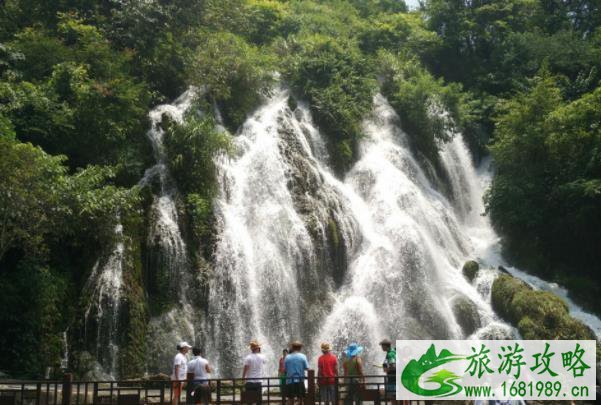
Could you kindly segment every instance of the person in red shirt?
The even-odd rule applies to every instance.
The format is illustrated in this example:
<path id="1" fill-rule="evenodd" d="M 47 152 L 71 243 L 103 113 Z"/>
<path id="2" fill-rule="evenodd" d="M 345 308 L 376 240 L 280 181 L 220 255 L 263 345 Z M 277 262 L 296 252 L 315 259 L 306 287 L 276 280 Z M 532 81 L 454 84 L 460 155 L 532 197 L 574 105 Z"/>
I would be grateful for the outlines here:
<path id="1" fill-rule="evenodd" d="M 336 391 L 335 378 L 338 374 L 338 364 L 336 356 L 331 351 L 331 347 L 329 343 L 321 343 L 321 349 L 323 354 L 318 358 L 318 380 L 320 396 L 321 401 L 326 405 L 330 404 L 334 405 L 336 402 Z"/>

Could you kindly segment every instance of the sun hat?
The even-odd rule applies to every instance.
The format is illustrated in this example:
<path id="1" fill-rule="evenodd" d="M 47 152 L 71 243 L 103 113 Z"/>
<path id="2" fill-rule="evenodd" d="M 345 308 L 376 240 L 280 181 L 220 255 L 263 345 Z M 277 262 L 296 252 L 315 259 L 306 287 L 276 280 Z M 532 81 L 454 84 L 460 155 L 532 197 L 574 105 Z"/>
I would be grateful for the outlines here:
<path id="1" fill-rule="evenodd" d="M 330 351 L 331 349 L 331 345 L 329 343 L 325 342 L 321 343 L 321 347 L 320 345 L 322 351 Z"/>
<path id="2" fill-rule="evenodd" d="M 293 341 L 290 345 L 291 348 L 299 348 L 299 349 L 303 347 L 303 344 L 299 341 Z"/>
<path id="3" fill-rule="evenodd" d="M 183 342 L 178 343 L 176 347 L 178 349 L 176 350 L 181 350 L 183 348 L 192 348 L 192 346 L 188 343 L 185 341 L 181 341 Z"/>
<path id="4" fill-rule="evenodd" d="M 256 340 L 252 340 L 249 344 L 250 348 L 253 349 L 261 348 L 261 344 L 257 341 Z"/>
<path id="5" fill-rule="evenodd" d="M 358 345 L 357 343 L 351 343 L 345 351 L 346 356 L 349 357 L 353 357 L 359 354 L 363 351 L 363 347 Z"/>

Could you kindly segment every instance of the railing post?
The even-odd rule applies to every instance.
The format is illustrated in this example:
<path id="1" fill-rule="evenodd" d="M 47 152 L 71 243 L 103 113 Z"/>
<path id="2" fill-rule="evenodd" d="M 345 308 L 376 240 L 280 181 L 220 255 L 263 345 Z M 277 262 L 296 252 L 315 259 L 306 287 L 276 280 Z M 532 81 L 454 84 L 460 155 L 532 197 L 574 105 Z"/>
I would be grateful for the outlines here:
<path id="1" fill-rule="evenodd" d="M 97 405 L 99 403 L 98 398 L 98 382 L 94 382 L 93 385 L 93 405 Z"/>
<path id="2" fill-rule="evenodd" d="M 62 405 L 70 405 L 71 403 L 72 389 L 73 375 L 70 373 L 65 373 L 63 378 L 62 393 Z"/>
<path id="3" fill-rule="evenodd" d="M 165 401 L 165 385 L 163 382 L 160 387 L 160 404 L 163 405 L 164 405 Z"/>
<path id="4" fill-rule="evenodd" d="M 216 401 L 218 405 L 221 404 L 221 379 L 218 379 L 216 385 Z M 235 390 L 235 387 L 234 388 Z"/>
<path id="5" fill-rule="evenodd" d="M 308 383 L 308 387 L 306 399 L 306 403 L 309 404 L 314 404 L 316 396 L 315 393 L 316 384 L 315 383 L 315 370 L 311 369 L 309 369 L 307 373 Z"/>
<path id="6" fill-rule="evenodd" d="M 42 386 L 41 383 L 38 382 L 36 386 L 36 405 L 40 405 L 41 403 Z"/>

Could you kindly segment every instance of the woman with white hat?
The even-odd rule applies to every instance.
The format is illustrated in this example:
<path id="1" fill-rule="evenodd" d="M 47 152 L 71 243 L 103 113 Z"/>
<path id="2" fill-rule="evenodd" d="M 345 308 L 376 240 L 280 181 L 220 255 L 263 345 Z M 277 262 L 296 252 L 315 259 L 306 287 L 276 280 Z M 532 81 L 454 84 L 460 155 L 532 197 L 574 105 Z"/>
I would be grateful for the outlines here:
<path id="1" fill-rule="evenodd" d="M 174 358 L 171 378 L 172 382 L 172 396 L 171 401 L 173 405 L 179 404 L 183 384 L 187 377 L 187 360 L 186 355 L 192 346 L 184 341 L 177 344 L 176 348 L 178 352 Z"/>

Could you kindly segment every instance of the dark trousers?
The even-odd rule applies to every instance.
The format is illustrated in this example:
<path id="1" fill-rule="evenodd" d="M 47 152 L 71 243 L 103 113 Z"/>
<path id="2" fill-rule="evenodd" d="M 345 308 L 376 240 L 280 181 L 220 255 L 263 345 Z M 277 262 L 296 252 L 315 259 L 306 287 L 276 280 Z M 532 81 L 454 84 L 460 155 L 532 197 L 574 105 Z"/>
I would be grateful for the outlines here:
<path id="1" fill-rule="evenodd" d="M 252 396 L 253 400 L 248 402 L 253 403 L 261 404 L 262 400 L 262 383 L 260 382 L 246 382 L 245 385 L 245 390 L 248 396 Z"/>

